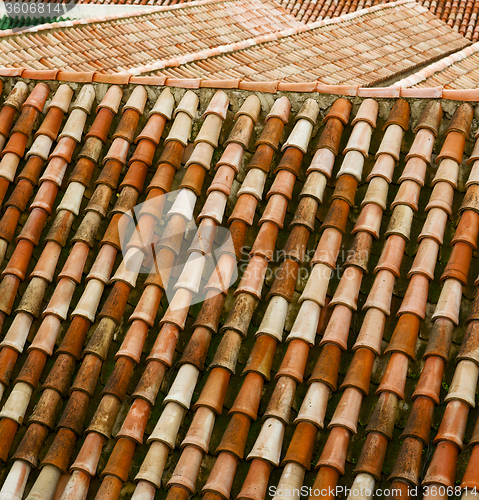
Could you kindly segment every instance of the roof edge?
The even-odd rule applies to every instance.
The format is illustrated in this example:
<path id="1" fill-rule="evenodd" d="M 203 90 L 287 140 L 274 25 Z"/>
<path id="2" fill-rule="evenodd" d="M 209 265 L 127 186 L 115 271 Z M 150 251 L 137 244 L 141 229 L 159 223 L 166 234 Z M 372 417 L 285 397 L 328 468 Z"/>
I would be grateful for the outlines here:
<path id="1" fill-rule="evenodd" d="M 193 89 L 199 89 L 204 88 L 241 90 L 268 93 L 290 92 L 307 93 L 315 93 L 367 98 L 395 98 L 444 99 L 474 102 L 479 102 L 479 89 L 445 89 L 441 86 L 426 88 L 401 88 L 395 85 L 388 87 L 361 87 L 357 85 L 328 85 L 315 81 L 296 83 L 280 81 L 260 82 L 255 82 L 239 79 L 223 80 L 201 79 L 181 79 L 162 76 L 136 76 L 125 73 L 107 74 L 96 72 L 70 72 L 59 70 L 33 70 L 22 68 L 0 68 L 0 78 L 16 77 L 36 81 L 56 81 L 76 83 L 103 83 L 119 85 L 130 85 L 162 86 Z"/>

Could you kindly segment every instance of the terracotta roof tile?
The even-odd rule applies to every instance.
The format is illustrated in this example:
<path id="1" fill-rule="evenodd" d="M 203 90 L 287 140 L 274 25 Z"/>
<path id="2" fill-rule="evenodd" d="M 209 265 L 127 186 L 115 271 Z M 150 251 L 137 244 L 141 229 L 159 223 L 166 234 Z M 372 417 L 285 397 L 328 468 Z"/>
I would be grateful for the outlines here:
<path id="1" fill-rule="evenodd" d="M 197 491 L 210 498 L 266 498 L 268 485 L 295 488 L 343 484 L 383 487 L 414 483 L 454 486 L 456 478 L 469 489 L 477 485 L 478 425 L 472 432 L 473 455 L 462 447 L 472 428 L 478 371 L 479 301 L 467 278 L 478 267 L 473 256 L 479 232 L 479 142 L 472 148 L 470 131 L 476 129 L 473 105 L 441 101 L 441 87 L 421 101 L 422 88 L 336 86 L 329 90 L 352 96 L 339 99 L 322 84 L 229 80 L 232 89 L 214 90 L 219 81 L 169 79 L 182 87 L 161 89 L 164 77 L 135 76 L 126 85 L 123 75 L 111 75 L 119 84 L 94 81 L 111 78 L 99 73 L 59 74 L 76 82 L 27 83 L 4 70 L 0 112 L 0 197 L 3 210 L 0 220 L 0 326 L 4 333 L 0 345 L 0 458 L 6 463 L 0 491 L 22 497 L 27 490 L 33 498 L 60 496 L 62 490 L 119 500 L 123 487 L 151 500 L 162 486 L 177 500 Z M 216 254 L 212 249 L 222 228 L 232 235 Z M 444 401 L 445 411 L 438 428 L 432 426 L 436 406 Z M 423 468 L 421 460 L 426 446 L 434 452 Z M 195 303 L 196 293 L 204 290 L 205 300 Z M 134 217 L 124 215 L 141 203 Z M 155 260 L 145 252 L 153 244 Z M 187 229 L 195 218 L 199 230 Z"/>

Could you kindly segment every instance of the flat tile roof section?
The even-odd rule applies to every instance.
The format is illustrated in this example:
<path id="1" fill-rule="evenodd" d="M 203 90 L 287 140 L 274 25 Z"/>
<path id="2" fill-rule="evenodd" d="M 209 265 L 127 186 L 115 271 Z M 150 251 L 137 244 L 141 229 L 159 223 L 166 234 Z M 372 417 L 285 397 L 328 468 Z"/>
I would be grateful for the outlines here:
<path id="1" fill-rule="evenodd" d="M 266 0 L 252 0 L 247 3 L 237 0 L 222 2 L 215 0 L 205 0 L 192 3 L 185 7 L 158 7 L 151 10 L 105 17 L 54 23 L 31 28 L 16 34 L 8 30 L 0 33 L 0 64 L 9 67 L 24 67 L 32 69 L 66 69 L 72 71 L 98 71 L 110 73 L 130 70 L 156 61 L 171 60 L 181 56 L 187 60 L 190 55 L 208 49 L 212 49 L 283 30 L 303 26 L 274 2 Z"/>
<path id="2" fill-rule="evenodd" d="M 281 80 L 289 82 L 298 82 L 316 80 L 325 84 L 358 84 L 364 86 L 372 86 L 393 78 L 465 47 L 469 42 L 415 2 L 402 1 L 370 8 L 340 17 L 307 25 L 300 29 L 293 29 L 272 34 L 273 40 L 262 43 L 258 42 L 244 49 L 245 42 L 223 47 L 224 53 L 216 57 L 206 56 L 185 64 L 165 66 L 163 60 L 155 64 L 163 75 L 179 78 L 200 78 L 223 79 L 242 78 L 253 81 L 268 81 Z M 138 68 L 140 73 L 149 68 Z"/>
<path id="3" fill-rule="evenodd" d="M 304 23 L 314 22 L 320 20 L 334 18 L 372 6 L 388 3 L 388 0 L 277 0 L 280 4 L 298 20 Z M 474 41 L 479 40 L 479 26 L 477 22 L 479 11 L 479 2 L 474 0 L 454 0 L 453 2 L 444 0 L 418 0 L 418 3 L 427 8 L 428 10 L 468 39 Z M 190 0 L 75 0 L 79 4 L 106 5 L 171 6 L 175 5 L 179 6 L 190 3 Z M 57 3 L 61 0 L 43 0 Z M 62 0 L 64 4 L 69 0 Z"/>
<path id="4" fill-rule="evenodd" d="M 305 23 L 336 17 L 372 6 L 387 3 L 385 0 L 280 0 L 281 5 L 299 20 Z M 477 24 L 477 18 L 479 11 L 479 2 L 472 0 L 455 0 L 454 2 L 442 0 L 418 0 L 418 3 L 422 5 L 439 18 L 467 38 L 474 41 L 479 40 L 479 27 Z M 166 0 L 153 3 L 156 5 L 174 4 Z"/>
<path id="5" fill-rule="evenodd" d="M 395 85 L 405 87 L 415 86 L 422 88 L 427 88 L 435 86 L 441 86 L 447 89 L 467 89 L 477 87 L 479 79 L 479 43 L 476 43 L 466 48 L 425 67 L 421 70 L 396 83 Z"/>

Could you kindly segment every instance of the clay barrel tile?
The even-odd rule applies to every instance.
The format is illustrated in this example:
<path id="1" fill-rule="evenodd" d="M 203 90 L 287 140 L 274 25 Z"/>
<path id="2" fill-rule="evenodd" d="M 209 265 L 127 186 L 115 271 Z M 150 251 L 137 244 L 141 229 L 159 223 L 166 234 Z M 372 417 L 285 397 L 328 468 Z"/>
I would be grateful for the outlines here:
<path id="1" fill-rule="evenodd" d="M 452 279 L 457 280 L 461 283 L 466 286 L 468 277 L 469 269 L 472 257 L 473 249 L 468 243 L 458 242 L 453 247 L 452 252 L 445 269 L 441 277 L 441 280 L 448 280 Z"/>
<path id="2" fill-rule="evenodd" d="M 216 453 L 228 452 L 240 459 L 242 459 L 244 455 L 244 449 L 250 427 L 251 421 L 248 417 L 239 413 L 235 413 L 232 417 L 222 437 L 221 441 L 216 450 Z"/>
<path id="3" fill-rule="evenodd" d="M 398 457 L 391 473 L 388 479 L 390 481 L 399 479 L 414 485 L 419 485 L 419 475 L 421 471 L 423 448 L 423 444 L 421 441 L 414 438 L 407 437 L 402 444 Z"/>
<path id="4" fill-rule="evenodd" d="M 28 95 L 28 87 L 26 83 L 21 81 L 17 81 L 14 86 L 5 100 L 3 104 L 4 107 L 10 107 L 15 110 L 19 111 L 21 107 Z"/>
<path id="5" fill-rule="evenodd" d="M 263 376 L 266 380 L 270 380 L 270 374 L 275 350 L 277 344 L 277 340 L 271 336 L 265 334 L 258 337 L 248 359 L 243 373 L 256 372 Z"/>
<path id="6" fill-rule="evenodd" d="M 424 186 L 424 180 L 426 172 L 427 167 L 427 163 L 422 159 L 417 157 L 413 157 L 407 161 L 406 165 L 398 181 L 400 183 L 405 180 L 412 180 L 418 183 L 421 187 Z"/>
<path id="7" fill-rule="evenodd" d="M 346 99 L 342 98 L 336 99 L 326 115 L 323 121 L 325 122 L 331 119 L 331 118 L 335 118 L 341 121 L 344 125 L 348 124 L 350 114 L 352 107 L 352 103 Z"/>
<path id="8" fill-rule="evenodd" d="M 268 121 L 273 118 L 281 119 L 285 125 L 288 121 L 291 107 L 291 104 L 289 100 L 285 95 L 275 101 L 269 112 L 264 120 Z"/>
<path id="9" fill-rule="evenodd" d="M 365 395 L 367 395 L 369 391 L 369 385 L 374 361 L 375 357 L 375 353 L 369 349 L 363 348 L 359 348 L 355 353 L 345 378 L 340 388 L 341 389 L 349 387 L 355 387 Z"/>
<path id="10" fill-rule="evenodd" d="M 377 481 L 381 481 L 381 471 L 383 462 L 386 455 L 388 440 L 383 434 L 372 432 L 367 434 L 365 442 L 361 451 L 361 453 L 354 471 L 354 474 L 366 473 L 374 477 Z"/>
<path id="11" fill-rule="evenodd" d="M 426 397 L 419 397 L 414 400 L 413 406 L 405 427 L 401 436 L 401 438 L 412 437 L 421 441 L 425 447 L 428 445 L 429 441 L 434 409 L 435 405 L 434 401 Z"/>
<path id="12" fill-rule="evenodd" d="M 341 357 L 341 349 L 336 344 L 326 344 L 323 348 L 310 377 L 307 383 L 318 382 L 322 382 L 331 388 L 331 390 L 335 391 L 337 386 L 338 372 L 337 368 L 339 365 Z"/>
<path id="13" fill-rule="evenodd" d="M 468 139 L 472 122 L 474 112 L 474 108 L 468 103 L 462 103 L 456 110 L 449 124 L 447 131 L 448 135 L 451 132 L 457 132 L 463 135 L 467 139 Z"/>
<path id="14" fill-rule="evenodd" d="M 459 450 L 457 446 L 447 441 L 442 441 L 437 446 L 431 462 L 422 483 L 423 485 L 438 484 L 448 487 L 454 487 L 455 483 L 455 476 L 457 460 L 458 460 Z"/>
<path id="15" fill-rule="evenodd" d="M 455 444 L 461 451 L 463 447 L 463 439 L 465 434 L 468 414 L 469 414 L 469 406 L 463 402 L 458 400 L 454 400 L 448 402 L 437 433 L 434 439 L 434 443 L 438 444 L 442 441 L 446 441 Z"/>
<path id="16" fill-rule="evenodd" d="M 418 158 L 429 164 L 431 163 L 432 152 L 433 150 L 435 137 L 433 132 L 427 129 L 422 129 L 417 132 L 414 141 L 408 153 L 405 158 L 407 163 L 414 158 Z"/>
<path id="17" fill-rule="evenodd" d="M 430 280 L 434 280 L 434 272 L 436 265 L 439 248 L 439 244 L 437 241 L 430 238 L 425 238 L 420 241 L 418 250 L 412 266 L 407 276 L 409 278 L 415 274 L 421 274 L 425 276 Z"/>
<path id="18" fill-rule="evenodd" d="M 447 363 L 449 356 L 449 350 L 452 340 L 452 335 L 454 328 L 454 324 L 450 320 L 443 318 L 438 318 L 433 324 L 430 334 L 424 357 L 435 356 L 442 358 Z"/>
<path id="19" fill-rule="evenodd" d="M 313 157 L 309 166 L 306 171 L 306 175 L 309 176 L 313 172 L 319 172 L 324 174 L 328 178 L 331 176 L 334 165 L 335 159 L 335 154 L 328 149 L 323 147 L 318 149 L 315 153 Z"/>
<path id="20" fill-rule="evenodd" d="M 345 473 L 345 468 L 346 456 L 350 438 L 350 431 L 343 427 L 334 427 L 330 433 L 317 464 L 315 468 L 329 467 L 337 471 L 341 475 Z"/>
<path id="21" fill-rule="evenodd" d="M 436 138 L 439 133 L 439 129 L 443 114 L 443 112 L 440 101 L 430 100 L 426 105 L 413 131 L 416 135 L 420 130 L 425 129 L 430 130 Z"/>
<path id="22" fill-rule="evenodd" d="M 257 122 L 261 109 L 261 104 L 259 98 L 255 95 L 251 95 L 247 97 L 234 117 L 235 120 L 243 115 L 247 116 L 255 123 Z M 210 107 L 213 101 L 218 94 L 220 94 L 223 102 L 228 102 L 226 94 L 224 92 L 218 91 L 215 95 L 210 103 Z M 224 110 L 223 119 L 227 118 L 226 117 L 226 110 Z M 285 101 L 281 101 L 282 106 L 286 105 Z"/>
<path id="23" fill-rule="evenodd" d="M 287 170 L 280 170 L 275 177 L 272 185 L 266 196 L 266 200 L 269 200 L 270 197 L 276 194 L 279 194 L 286 198 L 286 199 L 291 202 L 293 190 L 296 177 L 291 171 Z M 258 170 L 260 169 L 250 169 L 249 172 Z M 239 194 L 242 188 L 238 193 Z"/>
<path id="24" fill-rule="evenodd" d="M 98 112 L 93 123 L 85 137 L 87 139 L 93 137 L 99 139 L 102 143 L 106 143 L 108 138 L 108 134 L 115 114 L 110 109 L 106 108 L 101 108 Z"/>
<path id="25" fill-rule="evenodd" d="M 458 132 L 452 132 L 448 133 L 445 140 L 443 145 L 439 154 L 436 158 L 436 163 L 443 159 L 450 159 L 460 164 L 462 161 L 465 144 L 466 139 L 464 135 Z"/>
<path id="26" fill-rule="evenodd" d="M 366 431 L 370 433 L 373 432 L 382 434 L 390 440 L 392 439 L 394 426 L 398 410 L 398 396 L 392 393 L 382 393 L 380 396 L 367 425 Z"/>
<path id="27" fill-rule="evenodd" d="M 395 103 L 383 127 L 383 131 L 391 124 L 399 125 L 404 131 L 408 131 L 409 125 L 410 108 L 407 101 L 403 99 L 398 99 Z"/>
<path id="28" fill-rule="evenodd" d="M 26 107 L 31 107 L 35 109 L 42 114 L 45 103 L 50 92 L 49 86 L 44 83 L 38 83 L 30 94 L 21 106 L 22 111 Z M 13 97 L 11 92 L 9 97 L 11 100 L 12 96 L 14 101 L 10 100 L 9 103 L 11 102 L 16 104 L 17 98 L 20 99 L 20 94 L 24 94 L 21 91 Z"/>
<path id="29" fill-rule="evenodd" d="M 263 146 L 267 146 L 273 150 L 277 150 L 281 139 L 284 127 L 284 122 L 279 118 L 271 117 L 266 123 L 262 130 L 260 135 L 254 145 L 255 150 L 256 148 L 255 155 L 256 155 L 258 147 Z M 257 162 L 258 158 L 254 161 Z"/>
<path id="30" fill-rule="evenodd" d="M 367 177 L 365 181 L 369 182 L 376 177 L 380 177 L 387 181 L 387 183 L 391 183 L 392 181 L 393 174 L 396 163 L 394 158 L 389 154 L 380 154 L 377 158 L 373 168 Z"/>

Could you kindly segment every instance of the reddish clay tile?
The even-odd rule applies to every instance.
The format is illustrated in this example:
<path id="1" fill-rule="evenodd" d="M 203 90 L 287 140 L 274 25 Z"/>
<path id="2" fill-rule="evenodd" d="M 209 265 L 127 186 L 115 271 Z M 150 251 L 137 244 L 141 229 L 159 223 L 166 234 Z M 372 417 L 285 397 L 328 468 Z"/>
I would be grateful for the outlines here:
<path id="1" fill-rule="evenodd" d="M 398 99 L 390 112 L 386 121 L 383 127 L 384 131 L 389 125 L 394 124 L 398 125 L 405 131 L 407 131 L 409 127 L 409 122 L 410 110 L 408 102 L 403 99 Z"/>
<path id="2" fill-rule="evenodd" d="M 412 157 L 407 163 L 398 181 L 401 182 L 405 180 L 411 180 L 416 182 L 422 186 L 424 185 L 424 180 L 426 172 L 427 167 L 427 163 L 422 159 L 417 157 Z"/>
<path id="3" fill-rule="evenodd" d="M 34 89 L 23 103 L 21 107 L 22 111 L 26 107 L 31 107 L 35 109 L 40 113 L 43 111 L 43 108 L 50 91 L 50 88 L 44 83 L 38 83 Z"/>
<path id="4" fill-rule="evenodd" d="M 406 425 L 401 436 L 402 438 L 411 437 L 422 441 L 424 445 L 428 445 L 429 441 L 432 421 L 435 404 L 432 400 L 426 397 L 419 397 L 414 400 L 413 406 Z"/>
<path id="5" fill-rule="evenodd" d="M 338 374 L 338 368 L 341 357 L 341 350 L 336 344 L 329 344 L 324 345 L 320 355 L 308 382 L 322 382 L 330 387 L 334 391 L 336 390 Z"/>
<path id="6" fill-rule="evenodd" d="M 427 129 L 433 132 L 434 136 L 437 137 L 439 133 L 439 127 L 442 119 L 443 111 L 440 102 L 431 100 L 432 101 L 428 102 L 421 115 L 413 131 L 416 135 L 420 129 Z"/>
<path id="7" fill-rule="evenodd" d="M 270 197 L 274 195 L 281 195 L 289 201 L 291 201 L 293 189 L 296 177 L 291 171 L 287 170 L 280 170 L 277 174 L 273 183 L 271 187 L 266 196 L 266 200 L 269 200 Z"/>
<path id="8" fill-rule="evenodd" d="M 457 227 L 453 238 L 451 243 L 454 244 L 458 242 L 464 242 L 469 244 L 473 249 L 477 249 L 477 239 L 479 231 L 479 214 L 471 210 L 467 210 L 462 213 L 461 218 Z"/>
<path id="9" fill-rule="evenodd" d="M 349 444 L 350 432 L 346 429 L 342 427 L 334 427 L 331 431 L 317 464 L 316 468 L 329 467 L 344 475 L 347 450 Z"/>
<path id="10" fill-rule="evenodd" d="M 437 433 L 434 439 L 434 443 L 438 444 L 442 441 L 450 442 L 456 445 L 460 449 L 462 449 L 464 436 L 469 412 L 469 407 L 464 402 L 456 400 L 448 402 Z"/>
<path id="11" fill-rule="evenodd" d="M 265 496 L 272 465 L 264 460 L 256 458 L 252 462 L 247 475 L 245 479 L 241 490 L 238 496 L 240 498 L 246 498 L 252 500 L 259 500 Z"/>
<path id="12" fill-rule="evenodd" d="M 367 395 L 369 391 L 369 384 L 375 357 L 374 352 L 369 349 L 363 348 L 359 348 L 355 353 L 345 378 L 340 388 L 341 389 L 349 387 L 355 387 L 360 390 L 363 394 Z"/>
<path id="13" fill-rule="evenodd" d="M 448 215 L 452 215 L 452 205 L 454 193 L 454 187 L 450 183 L 444 182 L 439 182 L 434 186 L 432 195 L 428 204 L 425 209 L 427 211 L 433 208 L 439 208 L 445 211 Z M 448 160 L 444 160 L 443 163 Z"/>
<path id="14" fill-rule="evenodd" d="M 382 434 L 390 440 L 392 439 L 394 426 L 398 410 L 398 397 L 396 394 L 389 392 L 383 392 L 380 396 L 378 401 L 369 420 L 366 431 L 371 433 L 373 432 Z"/>
<path id="15" fill-rule="evenodd" d="M 367 436 L 355 469 L 355 474 L 364 473 L 371 474 L 378 482 L 381 478 L 381 473 L 382 465 L 384 461 L 387 449 L 388 440 L 385 435 L 374 432 L 370 432 Z"/>
<path id="16" fill-rule="evenodd" d="M 426 357 L 431 356 L 436 356 L 442 358 L 447 363 L 449 355 L 449 350 L 452 340 L 452 333 L 454 329 L 454 325 L 450 320 L 442 318 L 438 318 L 433 324 L 429 339 L 424 356 Z"/>
<path id="17" fill-rule="evenodd" d="M 93 77 L 96 73 L 94 71 L 90 72 L 72 72 L 60 70 L 57 75 L 57 80 L 60 81 L 74 82 L 83 83 L 89 83 L 93 81 Z"/>
<path id="18" fill-rule="evenodd" d="M 412 266 L 408 274 L 408 278 L 417 273 L 422 274 L 431 280 L 434 280 L 434 272 L 436 265 L 439 248 L 438 242 L 430 238 L 426 238 L 421 240 L 417 253 Z"/>
<path id="19" fill-rule="evenodd" d="M 471 488 L 477 487 L 477 469 L 479 462 L 479 447 L 475 446 L 469 459 L 468 465 L 461 483 L 462 488 Z"/>
<path id="20" fill-rule="evenodd" d="M 276 339 L 268 335 L 260 335 L 256 341 L 243 373 L 255 372 L 260 374 L 267 380 L 269 380 L 270 376 L 271 367 L 277 343 Z"/>
<path id="21" fill-rule="evenodd" d="M 454 444 L 444 441 L 438 444 L 426 474 L 423 480 L 423 485 L 434 484 L 439 484 L 448 487 L 453 487 L 455 483 L 455 475 L 459 449 Z"/>
<path id="22" fill-rule="evenodd" d="M 438 162 L 443 159 L 447 158 L 455 161 L 461 164 L 465 145 L 465 136 L 461 133 L 453 131 L 452 132 L 448 132 L 440 153 L 435 160 Z"/>
<path id="23" fill-rule="evenodd" d="M 407 374 L 408 362 L 408 358 L 401 352 L 393 352 L 388 362 L 388 364 L 382 377 L 381 382 L 376 392 L 379 393 L 386 392 L 390 392 L 396 395 L 400 399 L 404 399 L 404 387 Z"/>
<path id="24" fill-rule="evenodd" d="M 453 132 L 457 132 L 463 135 L 466 139 L 469 137 L 470 129 L 473 117 L 474 108 L 468 103 L 462 103 L 456 110 L 449 124 L 448 129 L 448 133 Z"/>
<path id="25" fill-rule="evenodd" d="M 452 252 L 445 269 L 441 277 L 441 280 L 452 279 L 458 279 L 462 284 L 467 285 L 467 281 L 473 249 L 468 243 L 458 242 L 453 247 Z"/>
<path id="26" fill-rule="evenodd" d="M 406 313 L 409 314 L 413 314 L 424 320 L 427 299 L 429 288 L 429 279 L 419 274 L 412 275 L 412 277 L 398 313 L 398 315 Z M 410 349 L 414 348 L 411 344 Z M 411 357 L 413 354 L 411 351 L 410 353 Z"/>
<path id="27" fill-rule="evenodd" d="M 290 303 L 292 302 L 299 269 L 299 262 L 288 258 L 283 261 L 283 262 L 277 271 L 275 280 L 272 285 L 271 289 L 267 296 L 267 300 L 274 296 L 279 296 L 285 298 Z"/>
<path id="28" fill-rule="evenodd" d="M 218 500 L 223 497 L 228 497 L 230 492 L 238 463 L 238 458 L 229 453 L 225 452 L 219 454 L 214 466 L 209 475 L 206 483 L 202 490 L 203 496 L 212 500 Z"/>
<path id="29" fill-rule="evenodd" d="M 391 474 L 388 479 L 391 481 L 394 479 L 401 479 L 409 484 L 418 485 L 419 483 L 419 475 L 421 471 L 423 450 L 423 444 L 421 441 L 414 438 L 407 437 L 401 446 L 399 454 Z"/>
<path id="30" fill-rule="evenodd" d="M 274 378 L 285 376 L 289 376 L 299 383 L 303 382 L 303 376 L 309 351 L 309 345 L 301 339 L 294 339 L 289 342 L 288 348 L 281 365 Z"/>
<path id="31" fill-rule="evenodd" d="M 251 421 L 248 417 L 239 413 L 234 413 L 224 433 L 220 443 L 216 449 L 216 453 L 228 452 L 240 459 L 243 458 L 246 441 L 250 427 Z M 264 463 L 266 462 L 262 461 L 260 462 Z"/>
<path id="32" fill-rule="evenodd" d="M 42 461 L 42 465 L 52 465 L 58 468 L 62 471 L 66 471 L 73 453 L 73 448 L 76 442 L 76 436 L 70 429 L 64 428 L 60 428 L 54 440 L 47 453 Z"/>
<path id="33" fill-rule="evenodd" d="M 296 428 L 290 443 L 286 454 L 282 462 L 282 465 L 292 462 L 298 463 L 303 466 L 306 470 L 310 469 L 315 440 L 317 429 L 314 425 L 308 422 L 299 422 Z"/>

